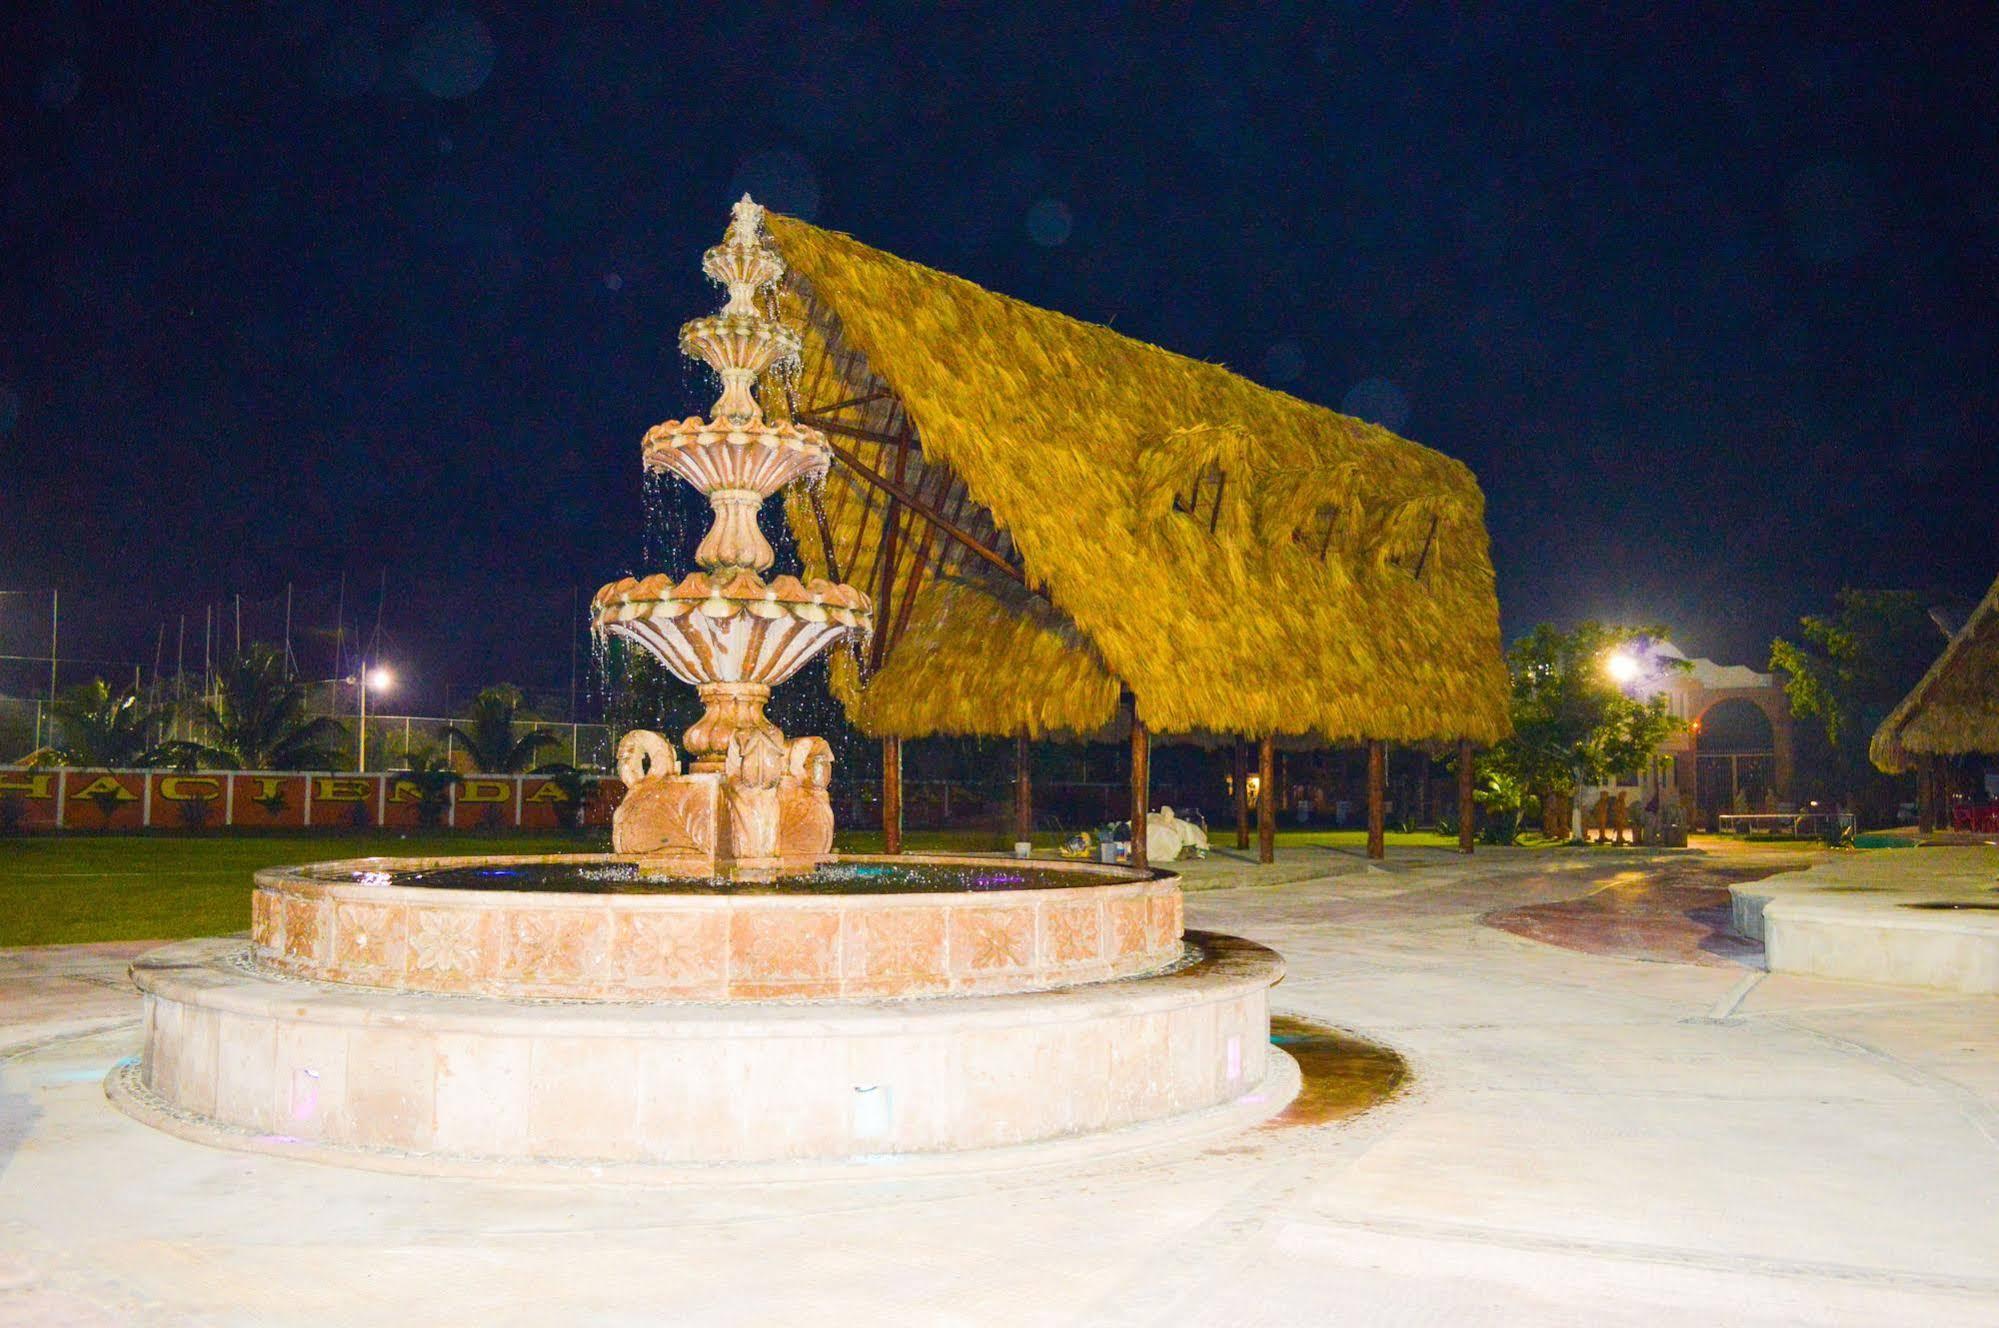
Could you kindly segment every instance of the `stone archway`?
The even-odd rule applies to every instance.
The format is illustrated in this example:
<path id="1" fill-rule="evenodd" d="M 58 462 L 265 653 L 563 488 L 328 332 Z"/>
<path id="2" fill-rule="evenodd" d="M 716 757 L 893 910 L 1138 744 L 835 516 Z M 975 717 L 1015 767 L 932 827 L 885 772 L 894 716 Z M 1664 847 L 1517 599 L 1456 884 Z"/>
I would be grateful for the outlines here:
<path id="1" fill-rule="evenodd" d="M 1788 740 L 1780 746 L 1779 733 L 1788 739 L 1788 712 L 1771 713 L 1776 697 L 1737 695 L 1715 699 L 1693 721 L 1695 799 L 1703 820 L 1735 810 L 1762 811 L 1766 803 L 1787 790 L 1789 779 Z"/>

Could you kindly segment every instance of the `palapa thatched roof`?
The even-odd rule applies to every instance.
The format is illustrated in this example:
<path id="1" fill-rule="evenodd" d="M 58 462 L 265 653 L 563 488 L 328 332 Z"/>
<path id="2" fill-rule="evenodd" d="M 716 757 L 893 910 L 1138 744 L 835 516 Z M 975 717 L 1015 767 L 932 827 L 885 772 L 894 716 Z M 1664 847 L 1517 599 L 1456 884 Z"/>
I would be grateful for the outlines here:
<path id="1" fill-rule="evenodd" d="M 1870 744 L 1870 760 L 1886 773 L 1898 773 L 1912 768 L 1918 755 L 1954 756 L 1999 753 L 1999 579 L 1995 581 L 1985 597 L 1925 675 L 1876 730 Z"/>
<path id="2" fill-rule="evenodd" d="M 791 493 L 786 514 L 810 573 L 853 583 L 874 597 L 878 639 L 833 664 L 833 687 L 859 728 L 878 735 L 1091 733 L 1107 725 L 1127 688 L 1149 726 L 1162 733 L 1308 734 L 1325 740 L 1494 741 L 1507 731 L 1507 686 L 1481 490 L 1466 466 L 1380 428 L 1254 384 L 1231 372 L 1001 295 L 794 219 L 771 215 L 766 226 L 790 269 L 780 296 L 787 319 L 805 329 L 804 363 L 791 389 L 796 416 L 825 430 L 841 453 L 821 494 Z"/>

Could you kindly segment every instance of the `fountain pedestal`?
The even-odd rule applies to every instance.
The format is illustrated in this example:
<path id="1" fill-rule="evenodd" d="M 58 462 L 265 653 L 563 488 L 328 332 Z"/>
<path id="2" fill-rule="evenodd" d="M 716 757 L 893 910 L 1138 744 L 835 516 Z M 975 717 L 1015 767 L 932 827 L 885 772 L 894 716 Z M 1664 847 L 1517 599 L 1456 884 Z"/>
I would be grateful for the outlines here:
<path id="1" fill-rule="evenodd" d="M 652 874 L 675 876 L 779 874 L 807 870 L 831 858 L 834 823 L 828 794 L 833 754 L 823 738 L 805 737 L 787 743 L 757 705 L 755 718 L 762 723 L 732 730 L 719 767 L 680 772 L 663 737 L 643 730 L 627 734 L 619 746 L 619 773 L 628 791 L 613 816 L 613 851 L 638 856 Z"/>

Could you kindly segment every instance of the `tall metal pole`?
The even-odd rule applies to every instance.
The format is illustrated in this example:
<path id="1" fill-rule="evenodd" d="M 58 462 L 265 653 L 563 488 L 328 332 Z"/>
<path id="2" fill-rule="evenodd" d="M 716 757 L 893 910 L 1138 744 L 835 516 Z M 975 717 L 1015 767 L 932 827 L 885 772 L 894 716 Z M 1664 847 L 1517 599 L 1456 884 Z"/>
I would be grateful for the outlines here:
<path id="1" fill-rule="evenodd" d="M 50 713 L 53 718 L 58 683 L 59 591 L 52 587 L 51 592 L 51 630 L 49 696 Z"/>
<path id="2" fill-rule="evenodd" d="M 344 642 L 344 610 L 345 574 L 343 569 L 340 575 L 338 596 L 336 606 L 336 654 L 334 674 L 337 678 L 345 670 Z"/>
<path id="3" fill-rule="evenodd" d="M 177 735 L 184 737 L 182 722 L 182 714 L 184 710 L 184 664 L 186 625 L 186 616 L 183 612 L 179 617 L 177 639 L 175 689 L 175 722 Z"/>
<path id="4" fill-rule="evenodd" d="M 365 762 L 367 731 L 367 667 L 364 660 L 356 676 L 359 694 L 359 722 L 357 748 L 357 773 L 365 771 Z"/>

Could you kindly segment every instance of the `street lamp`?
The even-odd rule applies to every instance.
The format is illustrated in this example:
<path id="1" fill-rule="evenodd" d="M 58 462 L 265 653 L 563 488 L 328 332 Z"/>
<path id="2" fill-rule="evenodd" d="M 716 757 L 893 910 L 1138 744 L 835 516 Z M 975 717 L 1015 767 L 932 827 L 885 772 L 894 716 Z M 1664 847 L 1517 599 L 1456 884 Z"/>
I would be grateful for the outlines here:
<path id="1" fill-rule="evenodd" d="M 1630 653 L 1620 651 L 1609 654 L 1604 662 L 1604 668 L 1607 675 L 1621 687 L 1628 686 L 1637 680 L 1644 670 L 1642 662 Z"/>
<path id="2" fill-rule="evenodd" d="M 359 722 L 357 746 L 357 772 L 365 771 L 367 708 L 368 691 L 372 690 L 385 692 L 393 686 L 395 676 L 385 667 L 377 665 L 372 667 L 364 666 L 361 671 L 345 680 L 357 686 L 359 698 Z"/>

